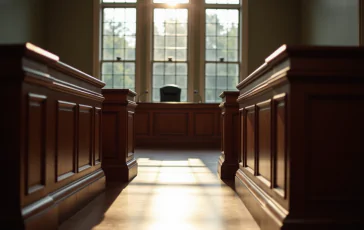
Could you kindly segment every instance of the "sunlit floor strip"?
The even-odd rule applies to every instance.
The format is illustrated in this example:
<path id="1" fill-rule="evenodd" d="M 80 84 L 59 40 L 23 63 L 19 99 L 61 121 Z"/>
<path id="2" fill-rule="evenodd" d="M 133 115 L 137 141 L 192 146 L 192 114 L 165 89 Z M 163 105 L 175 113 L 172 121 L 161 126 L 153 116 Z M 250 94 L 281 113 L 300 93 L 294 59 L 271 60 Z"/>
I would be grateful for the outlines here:
<path id="1" fill-rule="evenodd" d="M 109 189 L 93 201 L 86 207 L 62 225 L 60 230 L 73 229 L 93 229 L 97 230 L 116 229 L 153 230 L 236 230 L 258 230 L 259 228 L 239 198 L 232 189 L 223 183 L 217 176 L 216 170 L 219 153 L 215 151 L 157 151 L 137 150 L 136 155 L 138 159 L 138 175 L 125 189 L 117 188 Z"/>

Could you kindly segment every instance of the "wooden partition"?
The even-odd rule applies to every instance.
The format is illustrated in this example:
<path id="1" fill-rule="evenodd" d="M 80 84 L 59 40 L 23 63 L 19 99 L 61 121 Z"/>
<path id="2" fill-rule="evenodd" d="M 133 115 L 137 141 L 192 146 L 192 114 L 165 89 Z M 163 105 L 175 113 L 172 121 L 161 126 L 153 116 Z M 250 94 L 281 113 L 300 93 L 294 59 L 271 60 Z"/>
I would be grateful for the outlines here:
<path id="1" fill-rule="evenodd" d="M 1 140 L 1 148 L 2 164 L 0 168 L 3 187 L 1 191 L 0 220 L 1 226 L 7 229 L 57 229 L 58 224 L 72 215 L 105 188 L 105 177 L 101 165 L 101 113 L 102 103 L 104 99 L 100 91 L 104 83 L 69 66 L 59 61 L 58 57 L 31 44 L 27 43 L 22 45 L 0 46 L 0 78 L 2 87 L 0 93 L 2 99 L 1 128 L 3 134 Z"/>
<path id="2" fill-rule="evenodd" d="M 166 102 L 164 103 L 138 103 L 136 110 L 135 122 L 136 142 L 136 147 L 162 147 L 185 148 L 212 148 L 219 149 L 221 141 L 220 120 L 220 110 L 218 104 L 192 103 L 180 103 Z"/>
<path id="3" fill-rule="evenodd" d="M 360 229 L 363 225 L 362 211 L 363 197 L 363 173 L 362 162 L 364 151 L 364 47 L 297 47 L 283 46 L 266 59 L 264 64 L 238 85 L 240 92 L 239 96 L 241 144 L 241 162 L 235 178 L 235 183 L 238 193 L 262 229 L 308 230 L 337 229 Z"/>
<path id="4" fill-rule="evenodd" d="M 221 111 L 222 130 L 221 147 L 221 156 L 219 157 L 218 168 L 218 172 L 221 179 L 235 179 L 235 174 L 238 168 L 239 160 L 239 130 L 239 106 L 237 100 L 240 92 L 226 91 L 220 95 L 223 101 L 220 105 Z"/>
<path id="5" fill-rule="evenodd" d="M 103 156 L 102 167 L 106 175 L 107 183 L 112 182 L 116 182 L 120 183 L 129 181 L 137 175 L 137 162 L 134 156 L 135 135 L 134 134 L 134 114 L 136 106 L 135 99 L 136 93 L 128 89 L 103 89 L 102 93 L 105 98 L 103 105 L 103 129 L 102 133 L 103 139 Z"/>

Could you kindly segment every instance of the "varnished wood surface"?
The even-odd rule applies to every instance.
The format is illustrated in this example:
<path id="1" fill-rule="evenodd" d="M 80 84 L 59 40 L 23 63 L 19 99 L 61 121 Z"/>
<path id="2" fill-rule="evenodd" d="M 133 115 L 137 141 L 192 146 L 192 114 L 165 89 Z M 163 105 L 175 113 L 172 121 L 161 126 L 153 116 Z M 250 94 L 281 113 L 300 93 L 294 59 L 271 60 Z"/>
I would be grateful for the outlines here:
<path id="1" fill-rule="evenodd" d="M 137 105 L 135 102 L 136 93 L 128 89 L 103 89 L 102 92 L 105 99 L 103 103 L 103 110 L 102 119 L 103 123 L 102 136 L 102 144 L 103 154 L 102 167 L 105 172 L 108 184 L 112 182 L 121 183 L 129 181 L 137 175 L 137 163 L 134 154 L 135 140 L 134 129 L 135 109 Z"/>
<path id="2" fill-rule="evenodd" d="M 136 146 L 145 148 L 158 147 L 185 148 L 213 148 L 218 149 L 221 144 L 220 110 L 217 104 L 164 102 L 166 103 L 138 103 L 135 116 L 135 124 Z"/>
<path id="3" fill-rule="evenodd" d="M 299 47 L 283 46 L 266 59 L 263 65 L 237 86 L 240 91 L 238 100 L 240 112 L 240 145 L 241 161 L 235 179 L 235 183 L 238 193 L 260 226 L 262 230 L 279 229 L 293 230 L 310 229 L 360 229 L 364 224 L 360 208 L 363 201 L 363 191 L 361 159 L 364 148 L 362 144 L 364 125 L 364 47 Z"/>
<path id="4" fill-rule="evenodd" d="M 222 98 L 222 102 L 219 106 L 221 109 L 221 123 L 222 127 L 221 150 L 221 155 L 219 159 L 218 168 L 218 172 L 221 179 L 234 179 L 240 161 L 239 158 L 239 146 L 240 148 L 239 139 L 240 134 L 239 113 L 239 104 L 237 103 L 237 99 L 239 95 L 239 92 L 228 91 L 224 91 L 220 96 Z"/>
<path id="5" fill-rule="evenodd" d="M 74 213 L 101 191 L 105 186 L 105 177 L 100 162 L 100 127 L 100 112 L 104 98 L 100 93 L 104 83 L 65 64 L 60 62 L 57 56 L 31 44 L 27 43 L 18 45 L 0 45 L 0 79 L 3 86 L 0 95 L 3 100 L 1 126 L 4 134 L 1 140 L 3 165 L 0 169 L 6 189 L 0 189 L 4 201 L 0 207 L 1 212 L 0 221 L 3 225 L 13 226 L 17 229 L 55 229 L 59 223 Z"/>
<path id="6" fill-rule="evenodd" d="M 259 228 L 246 208 L 234 191 L 220 180 L 216 172 L 217 163 L 220 152 L 216 151 L 158 150 L 136 150 L 135 154 L 139 165 L 139 174 L 126 188 L 120 187 L 110 188 L 73 217 L 60 226 L 59 230 L 105 230 L 123 229 L 130 230 L 169 230 L 173 229 L 180 230 L 258 230 Z"/>

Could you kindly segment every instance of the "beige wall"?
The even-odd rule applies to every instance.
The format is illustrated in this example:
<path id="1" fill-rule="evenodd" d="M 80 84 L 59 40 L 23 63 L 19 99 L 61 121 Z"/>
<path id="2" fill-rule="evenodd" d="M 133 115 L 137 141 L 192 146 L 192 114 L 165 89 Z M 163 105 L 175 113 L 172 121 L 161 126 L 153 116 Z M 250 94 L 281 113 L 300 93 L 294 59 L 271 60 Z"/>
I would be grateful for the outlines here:
<path id="1" fill-rule="evenodd" d="M 248 47 L 243 47 L 243 49 L 248 49 L 247 60 L 243 61 L 243 65 L 248 66 L 248 75 L 265 62 L 264 59 L 283 44 L 299 44 L 300 42 L 301 31 L 300 26 L 300 6 L 299 1 L 285 0 L 259 0 L 249 1 L 247 0 L 247 4 L 245 4 L 248 8 L 248 28 L 243 30 L 243 37 L 246 38 L 244 32 L 248 34 Z"/>
<path id="2" fill-rule="evenodd" d="M 18 43 L 31 42 L 39 46 L 44 47 L 46 44 L 46 40 L 44 31 L 45 25 L 45 16 L 44 7 L 45 9 L 44 0 L 0 0 L 0 44 L 7 44 Z"/>
<path id="3" fill-rule="evenodd" d="M 93 0 L 47 0 L 47 30 L 47 49 L 60 57 L 61 61 L 74 67 L 88 74 L 92 74 L 93 70 Z"/>
<path id="4" fill-rule="evenodd" d="M 359 0 L 301 0 L 302 28 L 302 40 L 304 44 L 317 45 L 359 45 L 359 26 L 358 22 L 359 16 Z"/>

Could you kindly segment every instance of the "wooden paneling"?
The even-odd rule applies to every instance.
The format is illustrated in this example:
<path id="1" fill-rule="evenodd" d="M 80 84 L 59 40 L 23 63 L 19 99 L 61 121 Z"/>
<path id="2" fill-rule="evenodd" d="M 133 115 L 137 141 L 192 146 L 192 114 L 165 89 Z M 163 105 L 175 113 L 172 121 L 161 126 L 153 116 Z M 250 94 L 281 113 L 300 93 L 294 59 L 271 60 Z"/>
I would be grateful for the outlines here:
<path id="1" fill-rule="evenodd" d="M 240 93 L 238 100 L 240 111 L 246 111 L 246 125 L 242 124 L 240 132 L 243 137 L 240 144 L 245 147 L 241 148 L 242 159 L 247 159 L 247 165 L 241 163 L 235 178 L 235 189 L 260 226 L 261 230 L 293 230 L 308 229 L 312 230 L 331 229 L 361 229 L 364 224 L 361 207 L 364 190 L 362 184 L 362 163 L 364 132 L 364 47 L 292 47 L 284 45 L 266 59 L 263 65 L 240 83 L 237 87 Z M 254 162 L 254 151 L 256 155 L 257 162 Z M 254 171 L 249 168 L 256 166 Z"/>
<path id="2" fill-rule="evenodd" d="M 246 127 L 246 111 L 245 109 L 241 109 L 239 110 L 240 118 L 240 161 L 242 164 L 242 166 L 246 167 Z"/>
<path id="3" fill-rule="evenodd" d="M 58 101 L 57 116 L 57 134 L 56 141 L 57 145 L 56 154 L 57 182 L 71 176 L 76 172 L 76 144 L 75 140 L 76 136 L 76 104 L 74 103 L 63 101 Z"/>
<path id="4" fill-rule="evenodd" d="M 91 146 L 92 140 L 92 118 L 93 110 L 91 106 L 85 105 L 79 105 L 79 110 L 78 119 L 79 117 L 78 125 L 79 123 L 78 132 L 78 171 L 82 171 L 90 167 L 91 167 L 92 163 L 92 144 Z"/>
<path id="5" fill-rule="evenodd" d="M 46 135 L 46 122 L 47 124 L 46 115 L 46 103 L 47 97 L 44 95 L 39 95 L 30 93 L 28 96 L 28 107 L 27 124 L 28 128 L 27 133 L 28 140 L 27 141 L 28 145 L 27 160 L 26 166 L 27 177 L 26 190 L 28 194 L 32 193 L 44 187 L 45 183 L 45 167 Z"/>
<path id="6" fill-rule="evenodd" d="M 213 136 L 214 134 L 215 114 L 213 113 L 196 113 L 195 115 L 194 113 L 194 118 L 195 126 L 194 124 L 195 130 L 195 135 L 200 136 Z"/>
<path id="7" fill-rule="evenodd" d="M 117 157 L 118 146 L 118 142 L 117 138 L 119 134 L 118 133 L 120 132 L 117 127 L 119 127 L 119 122 L 118 118 L 119 116 L 118 112 L 108 112 L 104 111 L 102 116 L 103 118 L 103 127 L 113 127 L 112 129 L 108 129 L 108 132 L 103 132 L 102 134 L 102 138 L 103 156 L 105 159 L 108 158 L 113 158 Z"/>
<path id="8" fill-rule="evenodd" d="M 275 177 L 274 178 L 274 187 L 279 189 L 282 193 L 283 196 L 286 188 L 286 149 L 285 145 L 286 141 L 286 111 L 285 94 L 282 95 L 275 98 L 275 126 L 276 124 L 275 131 L 275 142 L 276 150 L 275 148 L 274 173 Z"/>
<path id="9" fill-rule="evenodd" d="M 360 135 L 364 130 L 364 108 L 364 95 L 355 97 L 348 95 L 310 95 L 307 101 L 307 112 L 306 117 L 308 128 L 308 133 L 312 134 L 306 138 L 306 143 L 308 147 L 306 151 L 307 157 L 305 167 L 309 168 L 305 182 L 308 187 L 305 199 L 313 205 L 317 202 L 331 202 L 342 203 L 343 207 L 349 200 L 356 201 L 361 199 L 364 190 L 356 184 L 347 185 L 347 178 L 351 178 L 352 181 L 357 182 L 361 181 L 363 173 L 361 172 L 362 162 L 362 155 L 364 152 L 363 140 L 364 135 Z M 333 159 L 338 159 L 340 163 L 338 166 Z M 345 144 L 350 137 L 350 145 Z M 325 181 L 330 187 L 320 181 Z M 322 164 L 322 162 L 327 162 L 327 164 Z"/>
<path id="10" fill-rule="evenodd" d="M 2 197 L 0 222 L 5 228 L 20 229 L 57 229 L 58 224 L 70 217 L 105 188 L 105 176 L 100 164 L 92 167 L 91 159 L 93 147 L 101 144 L 94 142 L 94 137 L 100 137 L 101 128 L 95 129 L 93 107 L 101 108 L 104 99 L 100 90 L 105 84 L 97 79 L 59 61 L 59 57 L 29 43 L 16 45 L 0 45 L 0 78 L 3 88 L 0 92 L 0 97 L 4 99 L 2 106 L 4 110 L 2 120 L 5 133 L 1 139 L 3 167 L 0 167 L 0 173 L 3 177 L 2 181 L 6 188 L 0 190 L 0 197 Z M 88 165 L 90 169 L 79 172 L 77 163 Z M 78 107 L 87 111 L 86 115 L 79 113 Z M 83 105 L 88 105 L 86 110 Z"/>
<path id="11" fill-rule="evenodd" d="M 136 135 L 150 135 L 150 114 L 147 112 L 138 112 L 137 116 L 135 116 L 135 129 Z"/>
<path id="12" fill-rule="evenodd" d="M 250 107 L 246 107 L 247 111 L 246 132 L 246 140 L 247 138 L 246 145 L 246 166 L 254 170 L 255 168 L 256 147 L 255 134 L 256 136 L 256 127 L 255 129 L 256 123 L 256 119 L 255 106 L 248 106 Z"/>
<path id="13" fill-rule="evenodd" d="M 155 113 L 154 115 L 153 130 L 154 135 L 173 135 L 171 136 L 178 135 L 187 135 L 188 125 L 188 113 Z"/>
<path id="14" fill-rule="evenodd" d="M 262 176 L 269 181 L 271 180 L 271 160 L 272 156 L 271 141 L 271 100 L 267 100 L 267 101 L 257 104 L 258 118 L 258 137 L 259 135 L 258 142 L 258 175 Z"/>
<path id="15" fill-rule="evenodd" d="M 135 140 L 134 132 L 134 128 L 128 128 L 127 142 L 128 142 L 127 146 L 127 150 L 128 156 L 133 154 L 134 152 L 134 138 Z M 127 126 L 130 127 L 134 127 L 134 112 L 129 111 L 128 114 Z"/>
<path id="16" fill-rule="evenodd" d="M 108 185 L 118 183 L 123 184 L 133 179 L 138 174 L 138 166 L 134 154 L 134 115 L 135 109 L 137 105 L 134 100 L 135 100 L 136 93 L 128 89 L 103 89 L 102 92 L 105 98 L 103 106 L 103 128 L 102 132 L 103 140 L 103 162 L 102 167 L 105 172 Z"/>
<path id="17" fill-rule="evenodd" d="M 236 101 L 240 92 L 229 91 L 225 91 L 219 96 L 222 98 L 222 102 L 219 106 L 221 109 L 221 113 L 222 135 L 221 154 L 219 158 L 217 170 L 219 175 L 221 179 L 234 179 L 237 170 L 239 166 L 239 154 L 240 150 L 239 139 L 239 134 L 240 130 L 239 123 L 239 106 Z"/>
<path id="18" fill-rule="evenodd" d="M 101 134 L 101 125 L 102 113 L 101 108 L 96 107 L 95 110 L 95 120 L 94 118 L 95 126 L 95 130 L 94 135 L 95 133 L 94 140 L 94 165 L 102 163 L 101 162 L 101 155 L 102 147 L 101 143 L 102 139 Z"/>
<path id="19" fill-rule="evenodd" d="M 136 147 L 151 148 L 157 147 L 180 148 L 213 148 L 218 149 L 221 144 L 220 109 L 218 104 L 188 103 L 167 103 L 138 103 L 135 114 L 135 143 Z"/>

